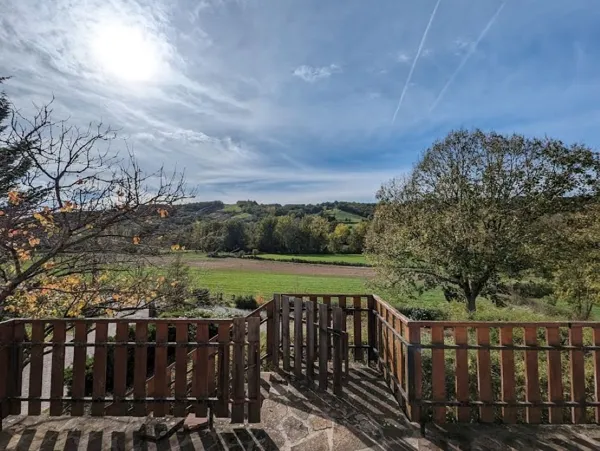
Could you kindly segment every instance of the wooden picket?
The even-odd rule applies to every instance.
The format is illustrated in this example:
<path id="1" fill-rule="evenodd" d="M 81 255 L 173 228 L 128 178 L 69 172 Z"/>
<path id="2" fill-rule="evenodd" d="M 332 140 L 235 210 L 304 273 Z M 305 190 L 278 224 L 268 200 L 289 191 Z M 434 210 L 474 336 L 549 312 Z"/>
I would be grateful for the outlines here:
<path id="1" fill-rule="evenodd" d="M 119 416 L 146 416 L 150 411 L 156 417 L 171 415 L 182 417 L 191 412 L 201 417 L 214 414 L 231 417 L 234 422 L 260 422 L 260 368 L 261 364 L 260 345 L 261 317 L 257 316 L 228 320 L 136 319 L 11 320 L 0 324 L 0 412 L 3 417 L 20 410 L 20 402 L 27 402 L 29 416 L 44 413 L 45 403 L 49 403 L 48 415 L 53 416 L 63 415 L 68 412 L 75 417 L 88 412 L 94 416 L 114 415 Z M 72 383 L 69 395 L 63 395 L 66 347 L 73 347 Z M 28 359 L 30 376 L 26 394 L 22 396 L 20 386 L 21 374 L 11 370 L 24 367 L 24 354 Z M 91 392 L 86 393 L 86 361 L 89 354 L 93 356 Z M 218 325 L 218 342 L 210 339 L 208 326 L 213 323 Z M 156 325 L 156 341 L 148 342 L 148 325 Z M 211 365 L 218 363 L 218 369 L 213 370 L 218 387 L 211 389 Z M 44 368 L 45 349 L 52 353 L 50 368 Z M 149 349 L 154 350 L 154 365 L 150 370 L 147 366 Z M 108 380 L 109 356 L 112 356 L 113 376 Z M 169 342 L 169 330 L 175 332 L 175 342 Z M 49 394 L 43 393 L 43 381 L 49 384 Z M 133 350 L 133 362 L 128 362 L 128 349 Z M 109 330 L 116 330 L 115 340 L 109 339 Z M 153 372 L 151 383 L 147 382 L 147 372 Z M 189 361 L 190 355 L 193 359 L 191 380 Z M 195 330 L 195 337 L 190 341 L 189 330 Z M 132 381 L 132 391 L 128 392 L 128 380 Z M 130 334 L 130 325 L 133 326 L 134 342 Z M 188 355 L 188 347 L 198 350 Z M 233 348 L 233 362 L 228 358 Z M 29 337 L 25 333 L 26 328 L 31 331 Z M 133 369 L 133 374 L 128 374 L 128 367 Z M 234 388 L 230 397 L 230 385 Z M 168 359 L 172 358 L 172 369 Z"/>

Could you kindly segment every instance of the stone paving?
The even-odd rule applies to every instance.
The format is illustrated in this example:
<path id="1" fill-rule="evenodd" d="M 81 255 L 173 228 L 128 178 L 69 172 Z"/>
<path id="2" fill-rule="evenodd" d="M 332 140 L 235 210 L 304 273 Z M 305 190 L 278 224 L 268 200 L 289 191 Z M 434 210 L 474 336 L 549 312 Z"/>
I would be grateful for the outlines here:
<path id="1" fill-rule="evenodd" d="M 333 396 L 330 392 L 312 390 L 301 384 L 273 375 L 264 377 L 262 391 L 264 399 L 261 412 L 262 423 L 253 425 L 234 425 L 224 420 L 216 420 L 214 430 L 202 429 L 194 431 L 175 430 L 178 420 L 157 420 L 156 432 L 165 431 L 166 437 L 157 441 L 150 440 L 142 434 L 148 418 L 86 417 L 10 417 L 3 422 L 3 430 L 0 434 L 0 450 L 89 450 L 187 450 L 224 451 L 228 450 L 303 451 L 430 450 L 600 450 L 600 427 L 588 425 L 577 426 L 559 425 L 530 426 L 526 425 L 468 425 L 452 424 L 444 426 L 427 425 L 425 437 L 421 437 L 418 426 L 408 422 L 378 372 L 370 368 L 358 366 L 352 368 L 342 397 Z"/>

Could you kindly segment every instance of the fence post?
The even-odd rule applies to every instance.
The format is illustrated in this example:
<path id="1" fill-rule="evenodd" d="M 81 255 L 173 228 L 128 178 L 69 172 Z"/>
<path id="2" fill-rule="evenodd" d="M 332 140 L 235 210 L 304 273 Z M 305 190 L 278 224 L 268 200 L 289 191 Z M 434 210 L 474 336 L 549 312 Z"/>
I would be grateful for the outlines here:
<path id="1" fill-rule="evenodd" d="M 9 412 L 10 392 L 10 381 L 13 377 L 13 375 L 8 373 L 9 369 L 11 354 L 11 350 L 13 339 L 13 331 L 14 329 L 12 321 L 8 321 L 0 324 L 0 432 L 2 429 L 2 419 L 8 416 Z"/>
<path id="2" fill-rule="evenodd" d="M 333 307 L 333 339 L 334 343 L 333 350 L 333 389 L 335 395 L 342 395 L 342 361 L 344 353 L 344 345 L 342 333 L 343 329 L 344 311 L 339 307 Z"/>
<path id="3" fill-rule="evenodd" d="M 282 314 L 281 318 L 282 324 L 282 346 L 283 368 L 284 371 L 289 372 L 291 367 L 290 362 L 290 298 L 286 296 L 282 296 L 281 300 L 282 304 Z"/>
<path id="4" fill-rule="evenodd" d="M 328 306 L 325 304 L 318 304 L 318 308 L 319 312 L 318 316 L 319 320 L 319 389 L 327 391 L 328 367 L 329 336 L 327 319 L 328 315 Z"/>
<path id="5" fill-rule="evenodd" d="M 306 376 L 308 381 L 311 386 L 314 379 L 314 369 L 315 347 L 316 342 L 315 337 L 315 302 L 309 300 L 306 304 L 307 311 L 306 312 L 307 334 L 306 344 L 307 342 L 306 363 Z"/>
<path id="6" fill-rule="evenodd" d="M 248 397 L 249 401 L 248 412 L 248 423 L 259 423 L 260 421 L 260 335 L 260 317 L 252 317 L 248 319 L 248 360 L 247 364 L 248 368 Z"/>
<path id="7" fill-rule="evenodd" d="M 232 386 L 233 390 L 233 396 L 231 414 L 231 423 L 244 423 L 245 388 L 244 390 L 245 369 L 244 346 L 246 322 L 245 317 L 233 318 L 233 382 Z"/>
<path id="8" fill-rule="evenodd" d="M 274 326 L 274 301 L 269 301 L 266 305 L 267 322 L 266 327 L 266 335 L 267 333 L 266 342 L 267 361 L 272 361 Z"/>
<path id="9" fill-rule="evenodd" d="M 420 327 L 413 325 L 409 322 L 407 326 L 408 328 L 408 338 L 409 344 L 407 348 L 406 359 L 406 375 L 408 395 L 408 403 L 407 416 L 412 421 L 421 421 L 421 409 L 420 404 L 422 392 L 422 369 L 420 348 L 414 346 L 420 344 Z"/>
<path id="10" fill-rule="evenodd" d="M 275 369 L 279 367 L 280 352 L 280 348 L 281 312 L 281 294 L 274 294 L 273 305 L 273 309 L 272 311 L 273 315 L 272 319 L 273 327 L 273 334 L 271 354 L 271 360 Z"/>
<path id="11" fill-rule="evenodd" d="M 298 379 L 302 379 L 302 371 L 303 349 L 304 344 L 303 335 L 303 298 L 294 298 L 294 371 L 295 375 Z"/>
<path id="12" fill-rule="evenodd" d="M 368 308 L 367 316 L 368 320 L 367 326 L 368 328 L 368 358 L 369 362 L 376 360 L 375 350 L 377 346 L 376 339 L 376 328 L 375 305 L 375 299 L 373 295 L 369 295 L 367 304 Z"/>
<path id="13" fill-rule="evenodd" d="M 15 397 L 21 396 L 22 390 L 23 355 L 23 347 L 19 345 L 25 340 L 25 328 L 23 322 L 17 321 L 13 327 L 13 338 L 10 361 L 10 368 L 9 373 L 11 376 L 9 379 L 9 392 L 11 397 Z M 10 405 L 10 415 L 17 415 L 21 414 L 21 401 L 15 400 L 11 400 Z"/>

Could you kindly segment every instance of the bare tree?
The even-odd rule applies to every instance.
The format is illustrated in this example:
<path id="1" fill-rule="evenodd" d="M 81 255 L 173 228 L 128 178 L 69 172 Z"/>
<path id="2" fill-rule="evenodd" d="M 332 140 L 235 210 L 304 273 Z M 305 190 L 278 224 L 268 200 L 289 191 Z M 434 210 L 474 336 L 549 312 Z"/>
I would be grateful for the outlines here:
<path id="1" fill-rule="evenodd" d="M 110 148 L 118 135 L 109 127 L 91 124 L 83 130 L 62 120 L 54 121 L 50 104 L 37 109 L 32 119 L 13 109 L 11 122 L 0 134 L 0 149 L 17 149 L 30 166 L 24 174 L 16 174 L 15 187 L 0 194 L 0 309 L 24 314 L 62 316 L 84 315 L 91 316 L 127 306 L 138 306 L 151 300 L 158 282 L 140 267 L 144 260 L 123 251 L 145 251 L 155 240 L 151 239 L 161 218 L 167 215 L 171 206 L 186 197 L 183 175 L 175 173 L 169 174 L 162 169 L 150 174 L 144 173 L 129 150 L 123 159 Z"/>

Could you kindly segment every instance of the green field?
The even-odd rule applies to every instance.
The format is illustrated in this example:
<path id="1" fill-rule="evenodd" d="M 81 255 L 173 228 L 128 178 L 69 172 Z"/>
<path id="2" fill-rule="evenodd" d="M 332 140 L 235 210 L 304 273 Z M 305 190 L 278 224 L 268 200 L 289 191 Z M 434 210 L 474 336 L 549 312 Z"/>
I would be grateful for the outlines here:
<path id="1" fill-rule="evenodd" d="M 274 293 L 290 292 L 309 293 L 330 293 L 351 294 L 368 292 L 363 279 L 347 277 L 296 275 L 234 270 L 205 270 L 193 268 L 191 272 L 195 286 L 211 289 L 214 293 L 222 293 L 226 295 L 238 295 L 245 294 L 260 295 L 264 297 L 269 297 Z"/>
<path id="2" fill-rule="evenodd" d="M 325 213 L 329 214 L 335 217 L 336 221 L 352 224 L 356 224 L 366 219 L 355 214 L 348 212 L 336 208 L 332 210 L 325 210 Z"/>
<path id="3" fill-rule="evenodd" d="M 314 262 L 326 262 L 324 263 L 343 262 L 349 264 L 366 264 L 368 263 L 364 255 L 360 254 L 307 254 L 303 255 L 285 254 L 260 254 L 258 255 L 261 259 L 270 260 L 288 260 L 293 259 Z"/>

